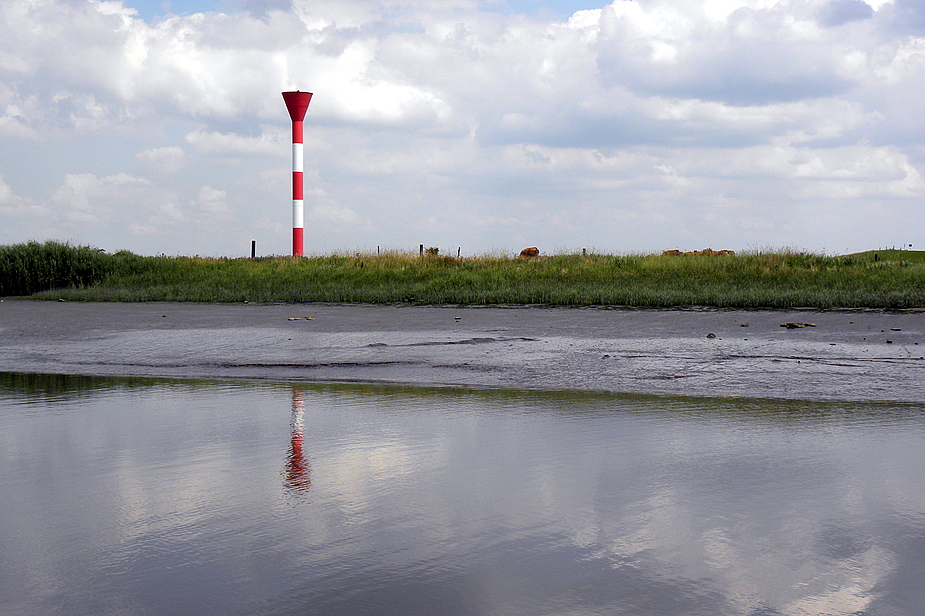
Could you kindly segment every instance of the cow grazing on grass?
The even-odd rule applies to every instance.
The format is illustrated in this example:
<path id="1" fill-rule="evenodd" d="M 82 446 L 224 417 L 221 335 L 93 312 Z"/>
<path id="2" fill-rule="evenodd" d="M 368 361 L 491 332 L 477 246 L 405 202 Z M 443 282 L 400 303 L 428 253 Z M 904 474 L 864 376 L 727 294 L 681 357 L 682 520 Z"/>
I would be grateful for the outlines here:
<path id="1" fill-rule="evenodd" d="M 667 250 L 662 253 L 663 256 L 712 256 L 735 255 L 734 251 L 728 250 L 723 250 L 715 251 L 709 248 L 699 251 L 682 252 L 678 250 Z"/>
<path id="2" fill-rule="evenodd" d="M 531 258 L 539 256 L 540 252 L 537 247 L 530 247 L 522 250 L 519 255 L 520 258 Z"/>

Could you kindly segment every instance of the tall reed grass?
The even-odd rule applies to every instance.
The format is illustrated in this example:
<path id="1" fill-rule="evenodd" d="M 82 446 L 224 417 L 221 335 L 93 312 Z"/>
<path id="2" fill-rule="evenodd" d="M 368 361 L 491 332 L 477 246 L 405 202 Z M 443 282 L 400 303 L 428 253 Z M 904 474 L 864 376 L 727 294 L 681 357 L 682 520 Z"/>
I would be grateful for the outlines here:
<path id="1" fill-rule="evenodd" d="M 305 258 L 219 259 L 195 257 L 143 257 L 124 252 L 108 255 L 89 248 L 45 244 L 54 263 L 71 263 L 60 253 L 71 252 L 74 265 L 62 267 L 65 274 L 53 276 L 44 272 L 57 269 L 40 263 L 14 268 L 19 274 L 15 285 L 4 284 L 2 293 L 28 295 L 40 299 L 63 299 L 96 301 L 299 302 L 457 304 L 608 305 L 651 307 L 700 306 L 748 308 L 925 308 L 925 264 L 874 258 L 868 255 L 836 257 L 789 251 L 741 254 L 733 256 L 694 256 L 565 254 L 529 259 L 490 256 L 458 259 L 430 254 L 342 254 Z M 32 251 L 44 245 L 30 244 L 0 250 L 0 272 L 6 272 L 6 255 Z"/>
<path id="2" fill-rule="evenodd" d="M 43 290 L 65 288 L 82 288 L 99 282 L 115 271 L 118 258 L 87 246 L 73 246 L 69 244 L 49 241 L 44 243 L 31 242 L 9 246 L 0 246 L 0 296 L 21 295 L 29 295 Z"/>

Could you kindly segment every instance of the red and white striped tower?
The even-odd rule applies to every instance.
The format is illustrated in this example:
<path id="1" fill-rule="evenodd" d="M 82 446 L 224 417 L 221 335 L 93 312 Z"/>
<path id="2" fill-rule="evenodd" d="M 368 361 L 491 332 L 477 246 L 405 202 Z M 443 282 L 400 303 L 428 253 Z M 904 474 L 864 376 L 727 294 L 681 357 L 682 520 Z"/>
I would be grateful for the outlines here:
<path id="1" fill-rule="evenodd" d="M 303 256 L 303 236 L 304 230 L 303 207 L 303 121 L 313 93 L 297 91 L 282 92 L 282 94 L 292 121 L 292 178 L 293 182 L 292 193 L 293 221 L 292 250 L 293 256 Z"/>

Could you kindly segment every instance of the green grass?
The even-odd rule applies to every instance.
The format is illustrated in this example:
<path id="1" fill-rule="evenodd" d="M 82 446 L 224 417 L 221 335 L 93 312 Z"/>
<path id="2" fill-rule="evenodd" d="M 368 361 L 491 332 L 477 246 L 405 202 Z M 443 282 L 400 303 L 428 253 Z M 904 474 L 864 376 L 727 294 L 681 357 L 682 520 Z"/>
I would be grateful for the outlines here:
<path id="1" fill-rule="evenodd" d="M 879 261 L 897 261 L 906 263 L 925 264 L 925 251 L 900 250 L 891 249 L 887 250 L 874 250 L 848 255 L 862 260 Z"/>
<path id="2" fill-rule="evenodd" d="M 881 250 L 875 262 L 872 253 L 835 257 L 788 251 L 740 254 L 733 256 L 695 256 L 563 254 L 526 260 L 494 256 L 461 259 L 404 253 L 339 255 L 305 258 L 218 259 L 194 257 L 144 257 L 125 252 L 107 254 L 88 247 L 33 243 L 0 248 L 0 295 L 27 295 L 34 298 L 101 301 L 296 302 L 459 304 L 611 305 L 649 307 L 701 306 L 747 308 L 925 308 L 925 256 L 916 261 L 911 251 L 896 251 L 903 259 Z"/>
<path id="3" fill-rule="evenodd" d="M 113 272 L 118 258 L 113 255 L 107 255 L 101 250 L 88 247 L 76 247 L 56 242 L 30 243 L 11 246 L 0 246 L 0 296 L 19 295 L 29 295 L 43 290 L 61 288 L 82 288 L 104 279 Z"/>

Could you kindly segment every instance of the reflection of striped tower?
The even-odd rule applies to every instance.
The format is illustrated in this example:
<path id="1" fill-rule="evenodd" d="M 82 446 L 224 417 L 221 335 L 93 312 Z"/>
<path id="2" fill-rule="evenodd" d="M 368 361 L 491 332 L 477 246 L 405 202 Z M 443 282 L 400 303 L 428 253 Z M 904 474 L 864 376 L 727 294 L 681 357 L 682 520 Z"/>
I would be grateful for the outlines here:
<path id="1" fill-rule="evenodd" d="M 303 256 L 303 233 L 304 229 L 303 214 L 303 120 L 312 96 L 311 92 L 291 91 L 282 93 L 292 121 L 292 175 L 293 185 L 292 189 L 293 221 L 292 252 L 293 256 Z"/>
<path id="2" fill-rule="evenodd" d="M 286 463 L 286 475 L 284 484 L 287 489 L 293 492 L 303 492 L 308 490 L 311 484 L 310 469 L 303 450 L 304 430 L 304 394 L 302 389 L 293 389 L 292 397 L 290 425 L 291 433 L 291 441 Z"/>

